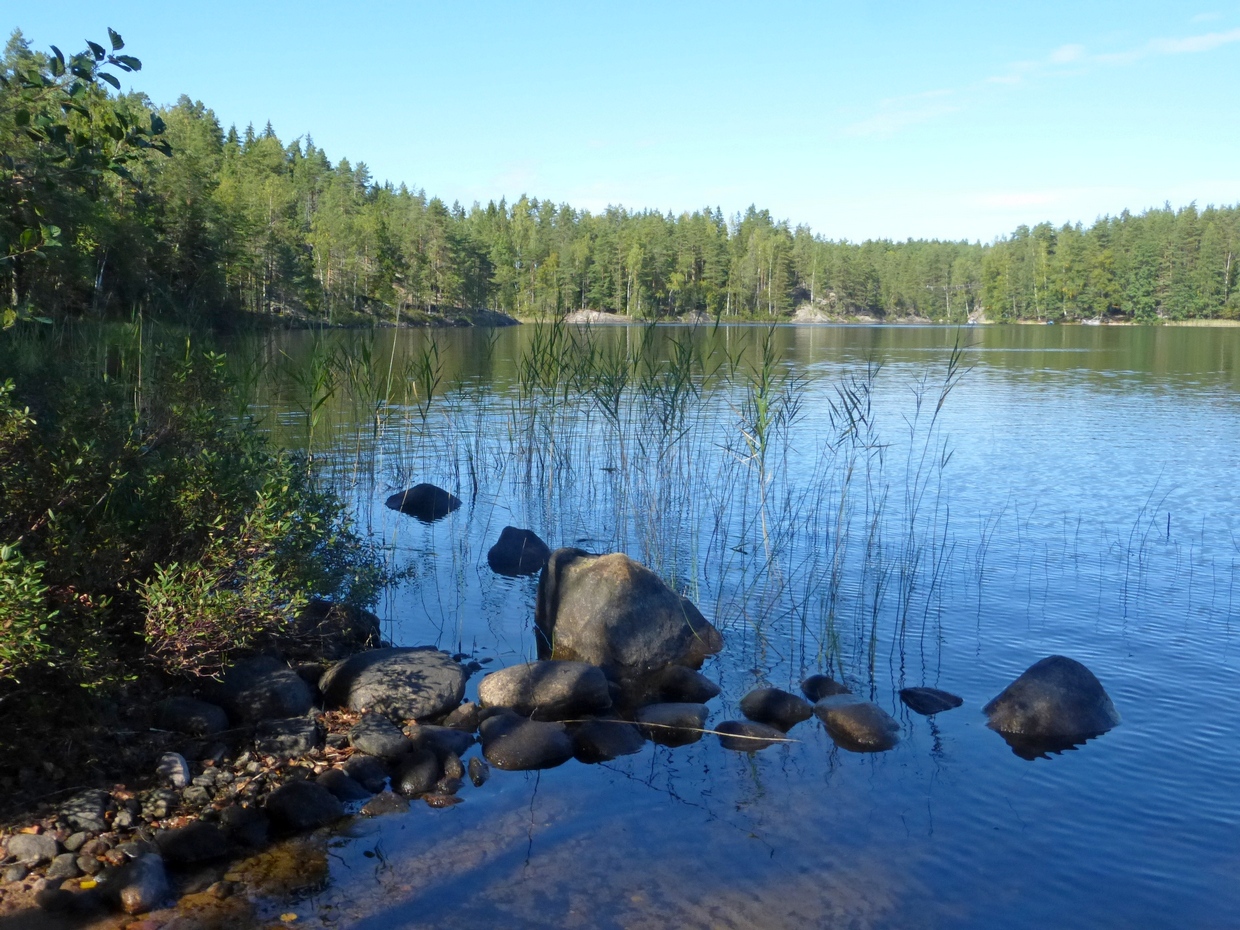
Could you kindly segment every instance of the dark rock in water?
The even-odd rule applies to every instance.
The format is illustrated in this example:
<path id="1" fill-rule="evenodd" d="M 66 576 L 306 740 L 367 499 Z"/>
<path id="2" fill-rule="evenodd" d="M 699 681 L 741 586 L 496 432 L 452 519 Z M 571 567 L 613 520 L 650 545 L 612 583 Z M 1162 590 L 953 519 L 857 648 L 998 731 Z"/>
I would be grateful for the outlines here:
<path id="1" fill-rule="evenodd" d="M 409 800 L 390 791 L 383 791 L 365 804 L 361 809 L 361 813 L 367 816 L 377 816 L 394 813 L 403 813 L 409 810 Z"/>
<path id="2" fill-rule="evenodd" d="M 743 697 L 740 703 L 741 712 L 752 721 L 768 725 L 786 732 L 798 723 L 808 719 L 814 714 L 810 704 L 803 699 L 786 691 L 776 688 L 764 688 L 752 691 Z"/>
<path id="3" fill-rule="evenodd" d="M 344 817 L 344 810 L 339 800 L 325 788 L 308 781 L 293 781 L 285 784 L 276 790 L 266 799 L 266 811 L 275 825 L 291 832 L 304 832 L 327 824 Z"/>
<path id="4" fill-rule="evenodd" d="M 398 726 L 385 717 L 374 714 L 366 714 L 349 732 L 350 745 L 361 752 L 387 759 L 395 759 L 408 753 L 412 747 L 410 741 Z"/>
<path id="5" fill-rule="evenodd" d="M 496 544 L 488 551 L 487 560 L 491 569 L 498 574 L 513 577 L 535 574 L 541 570 L 551 552 L 546 543 L 530 530 L 505 525 Z"/>
<path id="6" fill-rule="evenodd" d="M 252 723 L 271 718 L 291 718 L 306 714 L 312 707 L 314 698 L 311 688 L 295 671 L 280 660 L 270 657 L 256 657 L 236 664 L 226 672 L 222 681 L 211 693 L 227 711 L 232 719 L 241 723 Z"/>
<path id="7" fill-rule="evenodd" d="M 376 757 L 360 755 L 354 755 L 344 763 L 343 770 L 349 777 L 355 780 L 372 793 L 378 793 L 384 790 L 389 774 L 386 766 Z"/>
<path id="8" fill-rule="evenodd" d="M 485 719 L 480 728 L 484 755 L 491 764 L 506 770 L 526 770 L 550 768 L 564 763 L 573 757 L 573 742 L 564 725 L 556 722 L 533 721 L 515 714 L 502 714 Z"/>
<path id="9" fill-rule="evenodd" d="M 842 748 L 856 752 L 875 752 L 889 750 L 898 743 L 900 730 L 898 722 L 879 706 L 858 696 L 849 694 L 829 696 L 818 701 L 814 706 L 814 713 L 822 719 L 830 736 Z"/>
<path id="10" fill-rule="evenodd" d="M 216 825 L 202 821 L 196 821 L 186 826 L 156 833 L 154 839 L 164 860 L 175 865 L 186 865 L 224 857 L 229 853 L 229 845 L 225 833 Z"/>
<path id="11" fill-rule="evenodd" d="M 319 686 L 328 707 L 344 707 L 355 711 L 370 710 L 400 722 L 438 716 L 459 705 L 464 693 L 466 674 L 463 668 L 447 654 L 431 648 L 381 648 L 357 654 L 331 667 L 324 673 Z"/>
<path id="12" fill-rule="evenodd" d="M 443 726 L 464 731 L 470 733 L 476 732 L 481 721 L 479 705 L 471 701 L 466 701 L 450 712 L 442 721 Z"/>
<path id="13" fill-rule="evenodd" d="M 717 696 L 721 689 L 717 684 L 699 672 L 685 666 L 673 665 L 654 673 L 649 682 L 652 702 L 689 703 L 705 703 Z"/>
<path id="14" fill-rule="evenodd" d="M 32 865 L 51 861 L 59 854 L 59 847 L 56 838 L 48 834 L 16 834 L 9 838 L 6 849 L 8 855 L 25 864 Z"/>
<path id="15" fill-rule="evenodd" d="M 259 724 L 256 731 L 255 746 L 263 754 L 289 758 L 306 754 L 321 745 L 323 741 L 323 730 L 312 717 L 295 717 L 282 720 L 266 720 Z"/>
<path id="16" fill-rule="evenodd" d="M 850 690 L 844 685 L 825 674 L 816 674 L 805 679 L 801 685 L 801 690 L 810 702 L 816 702 L 825 697 L 843 694 L 851 694 Z"/>
<path id="17" fill-rule="evenodd" d="M 637 724 L 643 733 L 653 742 L 667 746 L 683 746 L 700 740 L 709 709 L 703 703 L 658 703 L 641 708 L 636 715 Z"/>
<path id="18" fill-rule="evenodd" d="M 468 772 L 470 780 L 475 787 L 480 787 L 488 780 L 490 773 L 489 767 L 485 761 L 477 757 L 473 757 L 469 760 L 468 767 Z"/>
<path id="19" fill-rule="evenodd" d="M 459 784 L 464 778 L 467 772 L 459 756 L 453 753 L 449 753 L 442 761 L 443 774 L 443 778 L 454 780 Z"/>
<path id="20" fill-rule="evenodd" d="M 622 720 L 603 718 L 584 723 L 573 731 L 574 756 L 581 762 L 591 764 L 608 761 L 622 756 L 639 752 L 645 744 L 645 738 L 635 725 Z"/>
<path id="21" fill-rule="evenodd" d="M 440 761 L 433 753 L 425 749 L 420 749 L 412 753 L 400 762 L 392 780 L 393 790 L 406 797 L 414 797 L 427 793 L 434 788 L 442 773 Z"/>
<path id="22" fill-rule="evenodd" d="M 540 577 L 535 619 L 545 653 L 550 643 L 550 658 L 586 662 L 601 667 L 609 677 L 623 678 L 641 675 L 672 664 L 699 664 L 704 657 L 722 649 L 722 637 L 689 600 L 675 593 L 653 572 L 621 553 L 595 556 L 578 549 L 565 548 L 553 551 Z"/>
<path id="23" fill-rule="evenodd" d="M 461 757 L 476 741 L 473 733 L 442 726 L 412 724 L 403 731 L 410 741 L 413 750 L 426 749 L 434 753 L 441 761 L 451 753 Z"/>
<path id="24" fill-rule="evenodd" d="M 342 659 L 360 650 L 378 647 L 382 642 L 380 620 L 375 614 L 360 608 L 316 598 L 311 600 L 290 625 L 281 639 L 283 652 L 292 657 L 313 660 L 331 660 Z"/>
<path id="25" fill-rule="evenodd" d="M 461 506 L 461 500 L 449 492 L 429 483 L 420 483 L 405 491 L 391 495 L 386 501 L 386 506 L 416 518 L 426 524 L 446 516 Z"/>
<path id="26" fill-rule="evenodd" d="M 73 830 L 94 833 L 101 833 L 106 831 L 108 827 L 105 817 L 110 796 L 104 791 L 91 789 L 76 794 L 62 805 L 59 811 L 60 817 L 69 824 Z"/>
<path id="27" fill-rule="evenodd" d="M 489 674 L 479 683 L 479 700 L 484 707 L 509 707 L 518 714 L 540 720 L 552 720 L 591 715 L 611 708 L 611 700 L 607 679 L 600 668 L 583 662 L 569 661 L 539 661 L 508 667 Z"/>
<path id="28" fill-rule="evenodd" d="M 127 914 L 139 914 L 155 909 L 171 896 L 171 891 L 162 859 L 157 853 L 143 853 L 113 872 L 106 873 L 105 896 L 117 904 Z"/>
<path id="29" fill-rule="evenodd" d="M 1033 665 L 982 709 L 989 719 L 987 725 L 1003 734 L 1018 755 L 1027 758 L 1036 758 L 1047 753 L 1062 751 L 1110 729 L 1120 722 L 1119 715 L 1102 685 L 1089 669 L 1073 659 L 1055 655 L 1043 659 Z"/>
<path id="30" fill-rule="evenodd" d="M 224 709 L 214 704 L 188 697 L 172 697 L 156 705 L 155 724 L 157 728 L 199 736 L 205 736 L 227 730 L 229 725 L 228 717 Z"/>
<path id="31" fill-rule="evenodd" d="M 963 704 L 963 699 L 949 692 L 937 689 L 925 687 L 902 688 L 899 693 L 902 702 L 915 712 L 922 715 L 929 716 L 956 708 Z"/>
<path id="32" fill-rule="evenodd" d="M 79 876 L 80 872 L 76 862 L 76 856 L 71 852 L 67 852 L 54 857 L 45 874 L 46 879 L 53 881 L 61 881 Z"/>
<path id="33" fill-rule="evenodd" d="M 374 793 L 340 769 L 331 768 L 316 777 L 315 783 L 327 789 L 339 800 L 344 803 L 368 800 Z"/>
<path id="34" fill-rule="evenodd" d="M 235 841 L 253 848 L 257 848 L 267 845 L 270 821 L 266 813 L 261 807 L 234 805 L 224 808 L 220 817 L 222 826 Z"/>
<path id="35" fill-rule="evenodd" d="M 169 784 L 178 789 L 182 789 L 188 786 L 192 777 L 188 761 L 180 753 L 170 752 L 162 755 L 159 760 L 156 772 L 161 781 Z"/>

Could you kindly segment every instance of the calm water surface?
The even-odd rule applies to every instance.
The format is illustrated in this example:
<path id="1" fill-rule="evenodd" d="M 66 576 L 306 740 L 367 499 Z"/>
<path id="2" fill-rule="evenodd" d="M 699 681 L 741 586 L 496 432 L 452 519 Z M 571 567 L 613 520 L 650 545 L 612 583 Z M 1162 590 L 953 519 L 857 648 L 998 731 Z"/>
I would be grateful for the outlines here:
<path id="1" fill-rule="evenodd" d="M 739 718 L 738 700 L 755 685 L 792 689 L 811 672 L 828 669 L 899 718 L 904 738 L 892 752 L 868 755 L 838 750 L 814 719 L 791 731 L 797 742 L 748 755 L 724 751 L 713 737 L 676 749 L 655 746 L 605 765 L 494 775 L 459 805 L 357 822 L 331 841 L 329 883 L 309 898 L 271 902 L 272 913 L 295 910 L 299 926 L 410 927 L 1234 927 L 1240 924 L 1240 793 L 1237 789 L 1240 644 L 1240 329 L 779 327 L 766 350 L 773 406 L 789 415 L 771 425 L 760 464 L 751 415 L 766 329 L 617 329 L 590 335 L 604 367 L 645 343 L 643 361 L 610 408 L 605 389 L 534 388 L 518 362 L 547 332 L 527 326 L 505 330 L 279 336 L 249 350 L 275 360 L 263 395 L 275 434 L 331 460 L 335 482 L 355 502 L 360 525 L 381 536 L 415 575 L 379 605 L 393 640 L 471 653 L 490 668 L 531 660 L 535 580 L 497 578 L 484 558 L 504 524 L 531 527 L 552 544 L 629 552 L 684 590 L 725 633 L 726 649 L 702 670 L 723 687 L 709 722 Z M 980 707 L 1034 661 L 1055 652 L 1081 659 L 1099 676 L 1122 714 L 1121 726 L 1071 752 L 1027 762 L 986 726 Z M 304 370 L 329 347 L 384 373 L 384 392 L 343 378 L 313 424 L 306 417 L 312 386 L 278 378 L 281 367 Z M 631 385 L 664 371 L 677 343 L 694 346 L 694 387 L 671 429 Z M 386 495 L 421 480 L 453 489 L 467 505 L 431 527 L 383 509 Z M 963 708 L 928 719 L 907 712 L 896 691 L 925 683 L 963 695 Z M 869 387 L 869 425 L 847 437 L 830 413 L 844 383 Z M 962 377 L 933 417 L 956 341 L 962 342 Z"/>

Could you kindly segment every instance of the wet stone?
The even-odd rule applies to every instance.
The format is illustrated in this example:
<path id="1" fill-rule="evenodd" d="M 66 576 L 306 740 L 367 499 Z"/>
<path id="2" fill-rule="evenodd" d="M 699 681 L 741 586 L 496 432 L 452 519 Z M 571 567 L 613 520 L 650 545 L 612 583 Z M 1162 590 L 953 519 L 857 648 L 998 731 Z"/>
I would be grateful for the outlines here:
<path id="1" fill-rule="evenodd" d="M 325 788 L 343 803 L 362 801 L 369 799 L 374 793 L 340 769 L 332 767 L 315 778 L 315 783 Z"/>
<path id="2" fill-rule="evenodd" d="M 493 765 L 504 770 L 529 770 L 555 767 L 573 758 L 573 742 L 564 725 L 556 722 L 532 721 L 514 714 L 504 714 L 488 718 L 480 727 L 484 756 Z"/>
<path id="3" fill-rule="evenodd" d="M 306 831 L 332 822 L 344 816 L 344 810 L 339 800 L 324 787 L 307 781 L 293 781 L 273 791 L 266 801 L 266 809 L 273 822 L 278 826 L 294 832 Z"/>
<path id="4" fill-rule="evenodd" d="M 344 763 L 343 768 L 344 773 L 372 793 L 378 793 L 384 790 L 388 777 L 387 767 L 376 757 L 361 755 L 355 755 Z"/>
<path id="5" fill-rule="evenodd" d="M 588 764 L 596 764 L 641 751 L 647 741 L 637 727 L 627 721 L 603 718 L 585 723 L 576 728 L 573 733 L 574 755 L 579 761 Z"/>
<path id="6" fill-rule="evenodd" d="M 126 914 L 138 914 L 153 910 L 168 898 L 171 892 L 163 862 L 159 855 L 147 853 L 129 862 L 110 877 L 106 884 L 106 894 L 117 903 Z"/>
<path id="7" fill-rule="evenodd" d="M 963 699 L 949 692 L 933 688 L 923 687 L 902 688 L 899 693 L 902 702 L 912 710 L 917 713 L 925 716 L 929 716 L 959 707 L 963 704 Z"/>
<path id="8" fill-rule="evenodd" d="M 481 722 L 479 706 L 471 701 L 466 701 L 449 713 L 442 722 L 443 726 L 471 733 L 476 732 Z"/>
<path id="9" fill-rule="evenodd" d="M 828 733 L 839 747 L 856 752 L 876 752 L 891 749 L 898 743 L 900 730 L 898 722 L 879 706 L 856 695 L 834 695 L 822 699 L 815 704 L 814 712 L 823 721 Z"/>
<path id="10" fill-rule="evenodd" d="M 395 759 L 409 752 L 412 748 L 412 744 L 399 727 L 386 718 L 376 714 L 367 714 L 349 731 L 349 741 L 353 747 L 363 753 L 387 759 Z"/>
<path id="11" fill-rule="evenodd" d="M 591 715 L 611 708 L 611 700 L 607 679 L 600 668 L 583 662 L 571 661 L 536 661 L 500 669 L 486 676 L 479 684 L 479 699 L 483 706 L 510 708 L 518 714 L 538 720 L 552 720 Z"/>
<path id="12" fill-rule="evenodd" d="M 826 697 L 843 694 L 850 694 L 851 692 L 846 686 L 835 680 L 831 676 L 823 674 L 817 674 L 808 677 L 801 684 L 801 690 L 809 701 L 816 702 Z"/>
<path id="13" fill-rule="evenodd" d="M 537 574 L 546 562 L 550 549 L 544 541 L 531 530 L 505 526 L 501 531 L 500 537 L 487 553 L 488 566 L 498 574 L 515 577 Z"/>
<path id="14" fill-rule="evenodd" d="M 704 703 L 660 703 L 646 706 L 637 712 L 636 720 L 643 733 L 652 741 L 665 746 L 683 746 L 700 740 L 709 709 Z"/>
<path id="15" fill-rule="evenodd" d="M 430 483 L 420 483 L 406 490 L 392 495 L 384 503 L 389 508 L 414 517 L 424 523 L 430 523 L 448 515 L 461 506 L 461 500 L 449 492 Z"/>
<path id="16" fill-rule="evenodd" d="M 323 732 L 315 719 L 308 717 L 294 717 L 289 719 L 264 721 L 257 727 L 255 745 L 259 752 L 267 755 L 291 757 L 307 754 L 322 744 Z"/>
<path id="17" fill-rule="evenodd" d="M 672 665 L 662 670 L 653 677 L 652 690 L 659 702 L 690 703 L 705 703 L 717 696 L 720 692 L 720 687 L 699 672 L 684 666 Z"/>
<path id="18" fill-rule="evenodd" d="M 9 839 L 7 845 L 7 854 L 22 863 L 35 864 L 52 861 L 60 851 L 55 837 L 46 834 L 16 834 Z"/>
<path id="19" fill-rule="evenodd" d="M 807 701 L 786 691 L 776 688 L 762 688 L 750 692 L 740 701 L 740 711 L 750 720 L 770 726 L 786 732 L 798 723 L 808 719 L 813 715 L 813 709 Z"/>
<path id="20" fill-rule="evenodd" d="M 480 787 L 488 780 L 490 773 L 490 769 L 486 762 L 482 759 L 477 757 L 473 757 L 469 759 L 468 768 L 468 773 L 471 783 L 476 787 Z"/>
<path id="21" fill-rule="evenodd" d="M 443 759 L 443 772 L 445 778 L 456 779 L 458 782 L 465 777 L 465 768 L 460 758 L 454 753 L 450 753 Z"/>
<path id="22" fill-rule="evenodd" d="M 409 800 L 390 791 L 383 791 L 365 804 L 361 809 L 361 813 L 367 816 L 379 816 L 385 814 L 406 812 L 409 808 Z"/>
<path id="23" fill-rule="evenodd" d="M 426 749 L 432 752 L 442 760 L 449 754 L 463 756 L 476 741 L 472 733 L 450 727 L 414 724 L 405 728 L 404 732 L 409 739 L 413 750 Z"/>
<path id="24" fill-rule="evenodd" d="M 722 722 L 714 727 L 719 736 L 721 746 L 728 750 L 742 752 L 755 752 L 786 741 L 785 732 L 773 726 L 751 720 L 739 721 L 732 720 Z"/>
<path id="25" fill-rule="evenodd" d="M 165 860 L 170 863 L 178 865 L 186 865 L 221 858 L 228 853 L 229 845 L 224 832 L 216 825 L 202 821 L 198 821 L 176 829 L 161 831 L 155 835 L 155 842 Z"/>
<path id="26" fill-rule="evenodd" d="M 227 730 L 229 726 L 227 713 L 218 705 L 188 697 L 172 697 L 156 705 L 155 724 L 157 728 L 199 736 L 205 736 Z"/>
<path id="27" fill-rule="evenodd" d="M 434 788 L 442 773 L 441 765 L 435 754 L 428 750 L 422 749 L 414 752 L 401 761 L 392 780 L 394 790 L 407 797 L 415 797 L 429 792 Z"/>

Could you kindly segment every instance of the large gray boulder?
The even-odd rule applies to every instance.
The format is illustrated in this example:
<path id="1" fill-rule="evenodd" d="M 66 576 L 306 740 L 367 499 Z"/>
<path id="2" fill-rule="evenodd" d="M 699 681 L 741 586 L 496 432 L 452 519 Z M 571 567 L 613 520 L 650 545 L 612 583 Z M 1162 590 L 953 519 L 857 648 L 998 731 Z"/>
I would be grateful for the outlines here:
<path id="1" fill-rule="evenodd" d="M 1120 717 L 1103 686 L 1090 670 L 1080 663 L 1064 656 L 1053 655 L 1036 662 L 983 708 L 990 727 L 1004 734 L 1028 740 L 1061 740 L 1094 736 L 1109 730 L 1120 722 Z"/>
<path id="2" fill-rule="evenodd" d="M 313 704 L 314 696 L 310 687 L 295 671 L 280 660 L 269 656 L 261 656 L 239 662 L 226 671 L 221 683 L 213 689 L 213 697 L 227 710 L 230 717 L 238 723 L 254 723 L 264 719 L 297 717 L 306 714 Z"/>
<path id="3" fill-rule="evenodd" d="M 855 752 L 877 752 L 891 749 L 898 743 L 900 730 L 898 722 L 879 706 L 859 696 L 850 694 L 839 694 L 823 698 L 814 705 L 814 713 L 823 721 L 828 733 L 837 745 L 844 749 Z"/>
<path id="4" fill-rule="evenodd" d="M 447 654 L 429 647 L 376 649 L 355 655 L 329 668 L 318 682 L 327 707 L 344 707 L 356 711 L 369 710 L 399 721 L 434 717 L 445 713 L 458 705 L 463 697 L 466 679 L 465 669 Z"/>
<path id="5" fill-rule="evenodd" d="M 479 684 L 479 701 L 485 707 L 508 707 L 520 715 L 542 720 L 565 719 L 599 713 L 610 708 L 611 698 L 607 680 L 601 669 L 588 663 L 572 661 L 535 661 L 498 670 L 487 675 Z"/>
<path id="6" fill-rule="evenodd" d="M 626 678 L 644 674 L 670 664 L 699 665 L 705 657 L 722 649 L 722 637 L 690 601 L 674 592 L 655 573 L 621 553 L 594 556 L 580 549 L 565 548 L 552 551 L 540 577 L 535 618 L 536 625 L 551 659 L 583 661 L 601 667 L 609 677 Z"/>
<path id="7" fill-rule="evenodd" d="M 447 515 L 461 506 L 461 500 L 449 492 L 432 484 L 420 483 L 404 491 L 391 495 L 386 501 L 386 506 L 400 512 L 414 517 L 424 523 L 430 523 Z"/>

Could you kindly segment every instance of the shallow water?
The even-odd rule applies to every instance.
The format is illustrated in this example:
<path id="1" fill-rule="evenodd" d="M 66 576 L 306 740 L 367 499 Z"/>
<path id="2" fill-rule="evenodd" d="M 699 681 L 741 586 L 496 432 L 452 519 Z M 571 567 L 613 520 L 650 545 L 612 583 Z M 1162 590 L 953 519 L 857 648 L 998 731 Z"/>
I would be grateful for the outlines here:
<path id="1" fill-rule="evenodd" d="M 271 913 L 296 912 L 299 926 L 866 927 L 1234 927 L 1240 910 L 1240 801 L 1235 785 L 1240 560 L 1240 330 L 1048 327 L 778 327 L 768 352 L 774 392 L 801 402 L 787 429 L 771 427 L 759 467 L 745 403 L 762 367 L 763 327 L 595 331 L 594 345 L 633 352 L 646 339 L 649 372 L 674 353 L 673 339 L 696 345 L 699 361 L 684 423 L 667 435 L 630 387 L 610 413 L 599 396 L 531 388 L 518 363 L 539 337 L 535 326 L 503 330 L 280 335 L 236 353 L 275 359 L 261 388 L 267 424 L 281 441 L 328 458 L 363 527 L 381 536 L 416 574 L 379 605 L 394 641 L 469 652 L 491 668 L 533 659 L 534 580 L 493 576 L 484 557 L 505 523 L 532 528 L 553 544 L 629 552 L 684 590 L 725 633 L 726 649 L 702 670 L 724 687 L 707 724 L 738 717 L 739 698 L 758 684 L 794 689 L 804 675 L 828 669 L 901 720 L 902 743 L 883 754 L 838 750 L 815 719 L 792 730 L 797 742 L 750 755 L 726 752 L 711 735 L 686 748 L 655 747 L 602 766 L 568 765 L 540 773 L 497 773 L 459 805 L 357 822 L 331 841 L 329 880 L 312 894 L 270 901 Z M 1073 751 L 1027 762 L 986 726 L 980 707 L 1034 661 L 1055 652 L 1078 658 L 1099 676 L 1122 715 L 1122 725 Z M 370 370 L 384 370 L 386 402 L 343 380 L 310 425 L 308 394 L 280 374 L 344 345 L 356 360 L 364 343 Z M 444 485 L 467 504 L 431 527 L 383 509 L 385 496 L 420 480 Z M 873 424 L 848 439 L 829 413 L 842 379 L 882 362 L 870 385 Z M 927 720 L 905 710 L 895 692 L 922 683 L 963 695 L 964 707 Z M 956 342 L 967 370 L 933 417 Z"/>

